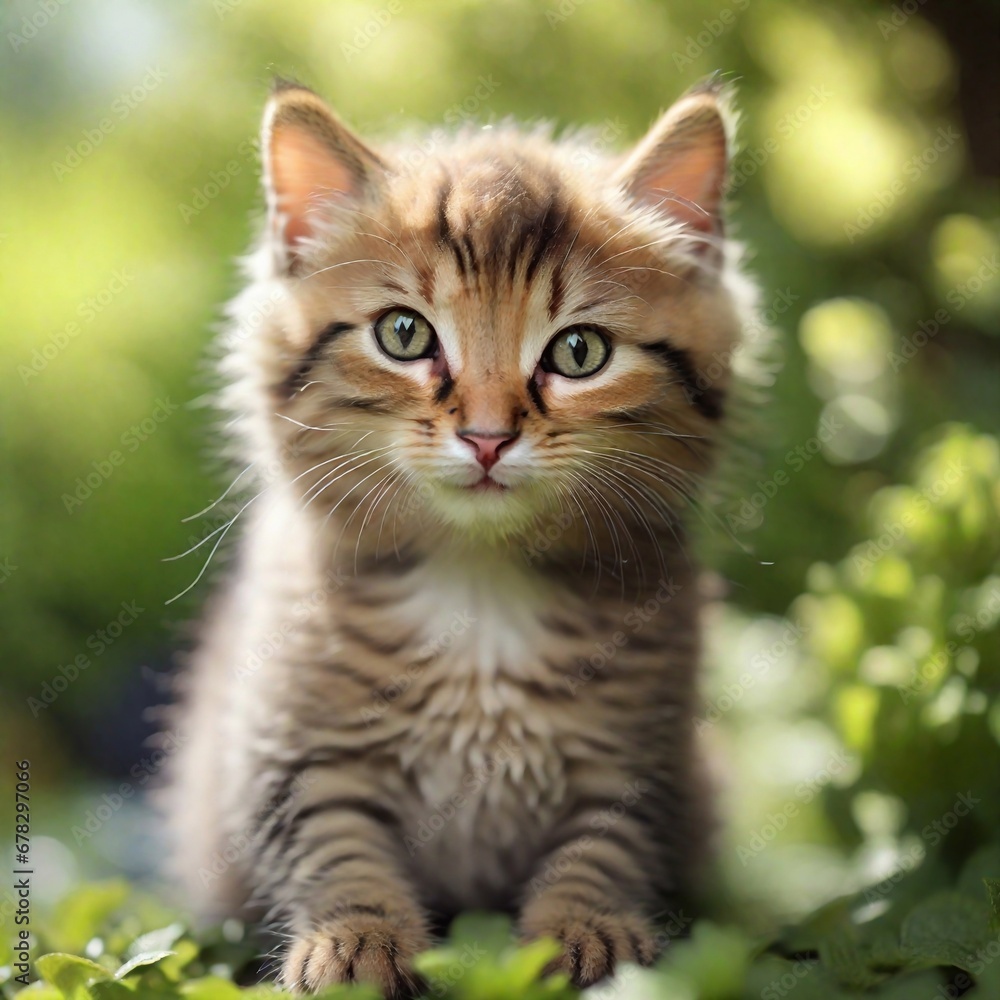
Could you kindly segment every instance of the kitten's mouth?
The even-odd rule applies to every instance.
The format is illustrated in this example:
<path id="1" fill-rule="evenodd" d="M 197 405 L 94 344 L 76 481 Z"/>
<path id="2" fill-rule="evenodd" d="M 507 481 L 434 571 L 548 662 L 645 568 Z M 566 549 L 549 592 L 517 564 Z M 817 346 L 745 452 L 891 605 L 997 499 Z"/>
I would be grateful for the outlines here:
<path id="1" fill-rule="evenodd" d="M 479 481 L 468 486 L 467 489 L 479 492 L 503 492 L 509 488 L 490 477 L 487 472 Z"/>

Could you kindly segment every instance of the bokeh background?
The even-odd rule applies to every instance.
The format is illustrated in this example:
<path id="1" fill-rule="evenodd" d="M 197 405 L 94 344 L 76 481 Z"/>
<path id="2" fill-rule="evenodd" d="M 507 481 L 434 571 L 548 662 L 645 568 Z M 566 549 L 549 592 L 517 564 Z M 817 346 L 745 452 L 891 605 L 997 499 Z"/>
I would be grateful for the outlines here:
<path id="1" fill-rule="evenodd" d="M 915 899 L 1000 868 L 1000 458 L 996 435 L 1000 394 L 997 3 L 773 0 L 474 0 L 268 3 L 263 0 L 15 0 L 4 4 L 0 62 L 0 422 L 0 717 L 2 842 L 8 843 L 13 761 L 31 759 L 36 903 L 52 903 L 83 880 L 118 874 L 149 882 L 162 846 L 142 797 L 162 763 L 145 747 L 172 663 L 227 556 L 225 544 L 198 585 L 169 605 L 198 575 L 210 545 L 168 563 L 233 515 L 226 503 L 189 522 L 232 478 L 214 455 L 209 347 L 222 304 L 240 285 L 235 259 L 253 239 L 260 206 L 255 142 L 260 112 L 275 73 L 312 85 L 367 137 L 516 118 L 595 127 L 598 142 L 626 146 L 685 88 L 718 69 L 736 82 L 743 117 L 733 171 L 732 232 L 749 245 L 766 321 L 780 331 L 761 422 L 741 438 L 734 481 L 706 504 L 701 546 L 721 586 L 708 620 L 704 727 L 721 763 L 725 824 L 715 919 L 750 938 L 882 879 L 871 906 L 887 907 L 904 872 Z M 123 782 L 137 793 L 113 804 Z"/>

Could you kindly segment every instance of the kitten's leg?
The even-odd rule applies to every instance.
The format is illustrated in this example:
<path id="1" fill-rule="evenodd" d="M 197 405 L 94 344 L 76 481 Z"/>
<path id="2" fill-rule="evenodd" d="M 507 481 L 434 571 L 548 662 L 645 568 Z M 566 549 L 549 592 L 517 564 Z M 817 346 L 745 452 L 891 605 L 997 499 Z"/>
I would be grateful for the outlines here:
<path id="1" fill-rule="evenodd" d="M 601 833 L 579 834 L 595 814 L 579 816 L 571 826 L 578 832 L 561 840 L 559 847 L 544 856 L 528 886 L 518 926 L 524 940 L 550 936 L 563 944 L 563 952 L 552 964 L 549 971 L 564 971 L 578 987 L 587 987 L 612 974 L 621 960 L 650 966 L 659 951 L 648 916 L 652 903 L 649 874 L 642 859 L 652 857 L 647 833 L 637 821 L 623 819 L 613 828 Z"/>
<path id="2" fill-rule="evenodd" d="M 311 802 L 286 818 L 261 855 L 259 870 L 267 872 L 267 894 L 287 915 L 291 940 L 282 965 L 281 980 L 286 987 L 299 991 L 316 991 L 336 982 L 367 982 L 379 986 L 385 997 L 394 999 L 415 996 L 419 984 L 409 962 L 430 944 L 427 921 L 401 863 L 397 816 L 387 806 L 360 796 L 340 796 Z"/>

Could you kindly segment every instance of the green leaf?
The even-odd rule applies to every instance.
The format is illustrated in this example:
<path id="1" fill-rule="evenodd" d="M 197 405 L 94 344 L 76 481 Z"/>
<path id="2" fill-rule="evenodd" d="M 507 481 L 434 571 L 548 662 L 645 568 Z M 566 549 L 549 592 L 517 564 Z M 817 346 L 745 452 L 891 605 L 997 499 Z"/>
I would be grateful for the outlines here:
<path id="1" fill-rule="evenodd" d="M 1000 843 L 993 842 L 986 844 L 974 851 L 963 866 L 956 889 L 966 895 L 978 901 L 982 899 L 983 885 L 983 878 L 1000 878 Z"/>
<path id="2" fill-rule="evenodd" d="M 239 988 L 232 983 L 216 976 L 209 976 L 187 982 L 180 986 L 180 995 L 191 1000 L 240 1000 L 244 995 Z"/>
<path id="3" fill-rule="evenodd" d="M 132 942 L 126 953 L 126 957 L 130 958 L 147 952 L 162 951 L 170 951 L 185 932 L 185 928 L 183 924 L 176 922 L 165 927 L 154 930 L 141 935 Z"/>
<path id="4" fill-rule="evenodd" d="M 540 979 L 543 970 L 552 960 L 560 954 L 561 945 L 555 940 L 545 938 L 537 940 L 517 949 L 505 964 L 508 971 L 508 981 L 511 988 L 525 989 Z"/>
<path id="5" fill-rule="evenodd" d="M 85 885 L 73 891 L 61 901 L 52 921 L 52 936 L 57 946 L 66 951 L 82 951 L 88 941 L 99 934 L 109 917 L 124 904 L 130 893 L 129 884 L 120 880 Z"/>
<path id="6" fill-rule="evenodd" d="M 38 958 L 35 963 L 36 968 L 44 980 L 54 986 L 69 1000 L 90 997 L 86 987 L 90 982 L 112 979 L 111 973 L 100 965 L 85 958 L 62 953 L 52 953 Z"/>
<path id="7" fill-rule="evenodd" d="M 88 988 L 94 1000 L 136 1000 L 138 994 L 122 983 L 113 981 L 99 981 Z M 142 1000 L 154 1000 L 145 989 L 142 995 Z"/>
<path id="8" fill-rule="evenodd" d="M 177 981 L 182 980 L 184 968 L 197 957 L 201 949 L 195 942 L 185 938 L 177 941 L 174 946 L 172 955 L 164 960 L 158 967 L 160 972 L 170 980 Z"/>
<path id="9" fill-rule="evenodd" d="M 869 957 L 862 948 L 855 927 L 841 927 L 834 931 L 824 940 L 820 942 L 819 949 L 821 963 L 831 974 L 839 984 L 847 988 L 865 990 L 872 988 L 886 978 L 885 974 L 873 971 L 869 964 Z"/>
<path id="10" fill-rule="evenodd" d="M 137 955 L 119 968 L 115 974 L 115 979 L 121 979 L 128 975 L 136 969 L 155 965 L 176 953 L 173 951 L 152 951 Z"/>
<path id="11" fill-rule="evenodd" d="M 738 993 L 743 985 L 750 952 L 750 944 L 747 938 L 736 928 L 718 926 L 712 922 L 701 920 L 694 925 L 690 939 L 676 942 L 668 948 L 662 967 L 678 974 L 694 988 L 700 1000 L 727 1000 Z"/>
<path id="12" fill-rule="evenodd" d="M 973 973 L 976 962 L 975 952 L 988 941 L 989 910 L 985 902 L 979 903 L 957 892 L 942 892 L 936 894 L 914 908 L 904 922 L 901 933 L 901 943 L 913 965 L 926 967 L 935 965 L 954 966 Z"/>
<path id="13" fill-rule="evenodd" d="M 23 998 L 33 1000 L 64 1000 L 64 994 L 57 989 L 38 980 L 30 986 L 29 990 L 24 990 L 16 994 L 19 998 Z"/>
<path id="14" fill-rule="evenodd" d="M 915 998 L 945 998 L 950 996 L 942 989 L 940 972 L 926 970 L 894 976 L 872 994 L 873 1000 L 915 1000 Z"/>

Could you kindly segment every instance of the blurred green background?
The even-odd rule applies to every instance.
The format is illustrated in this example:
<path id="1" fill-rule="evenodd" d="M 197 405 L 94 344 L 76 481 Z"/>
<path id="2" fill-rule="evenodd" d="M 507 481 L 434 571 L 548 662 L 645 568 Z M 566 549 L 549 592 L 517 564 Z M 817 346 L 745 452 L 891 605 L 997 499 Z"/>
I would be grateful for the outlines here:
<path id="1" fill-rule="evenodd" d="M 0 498 L 0 743 L 5 761 L 32 760 L 37 899 L 54 900 L 82 879 L 118 873 L 148 879 L 158 834 L 137 793 L 87 833 L 88 818 L 122 782 L 143 793 L 161 765 L 143 746 L 172 661 L 210 590 L 211 573 L 178 603 L 164 604 L 196 578 L 206 552 L 164 563 L 221 524 L 227 505 L 185 524 L 230 482 L 214 453 L 209 346 L 222 303 L 240 287 L 234 259 L 249 246 L 260 210 L 255 142 L 261 108 L 275 73 L 313 85 L 366 137 L 507 118 L 592 126 L 619 146 L 638 139 L 660 110 L 704 75 L 719 69 L 736 81 L 743 118 L 733 167 L 732 234 L 749 245 L 766 318 L 780 330 L 780 350 L 761 424 L 743 438 L 734 486 L 712 496 L 702 546 L 725 594 L 709 613 L 704 729 L 719 758 L 725 831 L 720 849 L 725 891 L 717 919 L 755 935 L 882 878 L 882 909 L 904 870 L 929 894 L 977 865 L 1000 877 L 1000 460 L 996 435 L 1000 393 L 997 3 L 765 0 L 556 0 L 343 2 L 18 0 L 4 5 L 0 65 L 0 357 Z M 1 817 L 9 817 L 13 767 L 3 764 Z"/>

